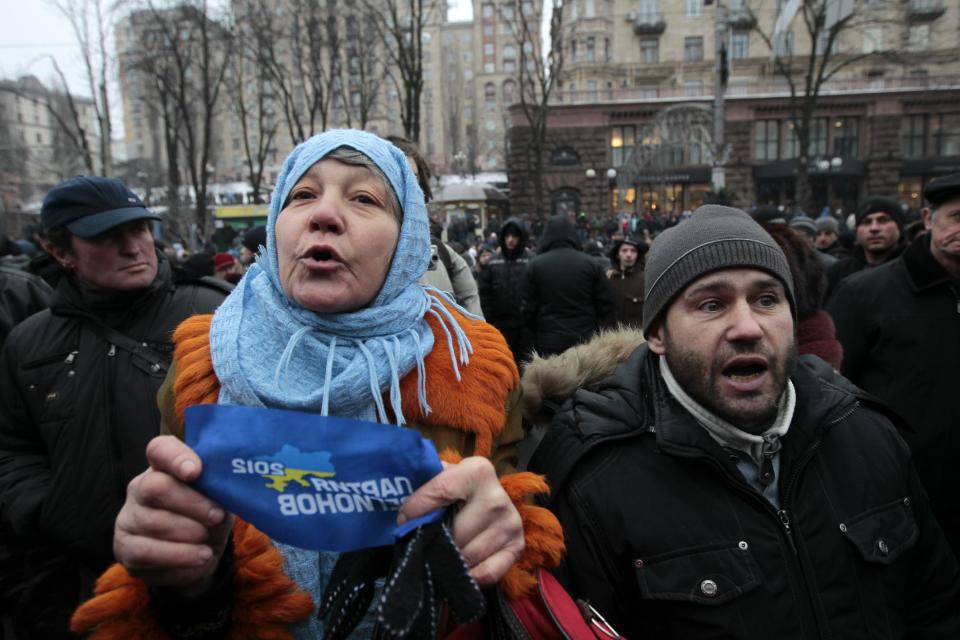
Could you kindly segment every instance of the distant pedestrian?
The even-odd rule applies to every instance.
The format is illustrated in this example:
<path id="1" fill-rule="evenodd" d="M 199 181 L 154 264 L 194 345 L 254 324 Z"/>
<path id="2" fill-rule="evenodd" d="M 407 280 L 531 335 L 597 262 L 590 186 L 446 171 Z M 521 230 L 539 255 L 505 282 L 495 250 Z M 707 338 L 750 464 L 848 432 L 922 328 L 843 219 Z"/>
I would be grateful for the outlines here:
<path id="1" fill-rule="evenodd" d="M 567 216 L 560 214 L 549 217 L 539 244 L 539 254 L 528 263 L 522 296 L 523 313 L 528 327 L 533 333 L 534 346 L 539 355 L 555 354 L 590 338 L 608 318 L 613 307 L 610 291 L 605 271 L 599 262 L 582 252 L 576 230 Z"/>
<path id="2" fill-rule="evenodd" d="M 613 303 L 613 321 L 620 324 L 639 327 L 642 323 L 644 293 L 644 283 L 643 260 L 648 248 L 645 242 L 636 238 L 628 238 L 614 243 L 609 254 L 610 261 L 613 266 L 608 272 Z"/>
<path id="3" fill-rule="evenodd" d="M 509 218 L 500 230 L 500 249 L 497 254 L 493 254 L 478 276 L 478 286 L 485 319 L 499 330 L 505 338 L 518 363 L 527 359 L 531 345 L 530 333 L 521 311 L 521 293 L 527 265 L 534 257 L 533 251 L 526 249 L 527 233 L 523 221 L 518 218 Z"/>

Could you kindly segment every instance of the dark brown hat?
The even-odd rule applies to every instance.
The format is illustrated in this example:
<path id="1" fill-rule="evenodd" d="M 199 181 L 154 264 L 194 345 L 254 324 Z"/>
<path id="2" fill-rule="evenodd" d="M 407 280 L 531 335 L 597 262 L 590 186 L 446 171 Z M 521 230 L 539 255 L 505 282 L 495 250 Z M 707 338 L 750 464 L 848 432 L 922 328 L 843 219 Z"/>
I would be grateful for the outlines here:
<path id="1" fill-rule="evenodd" d="M 927 184 L 923 191 L 924 198 L 934 207 L 938 207 L 947 201 L 954 198 L 960 198 L 960 173 L 955 173 L 950 175 L 938 177 Z"/>

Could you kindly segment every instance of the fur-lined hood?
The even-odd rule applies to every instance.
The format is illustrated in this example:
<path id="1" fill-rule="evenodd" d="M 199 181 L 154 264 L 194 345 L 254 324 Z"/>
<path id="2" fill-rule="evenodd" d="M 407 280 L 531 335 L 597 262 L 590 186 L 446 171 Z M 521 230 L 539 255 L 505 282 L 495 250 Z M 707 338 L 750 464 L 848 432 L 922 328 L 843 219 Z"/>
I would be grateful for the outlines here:
<path id="1" fill-rule="evenodd" d="M 645 341 L 641 329 L 621 327 L 617 329 L 602 331 L 588 342 L 571 348 L 559 354 L 544 359 L 534 354 L 533 360 L 527 364 L 521 377 L 523 414 L 529 420 L 537 424 L 548 421 L 559 406 L 579 388 L 593 385 L 612 375 L 617 366 L 628 358 Z"/>

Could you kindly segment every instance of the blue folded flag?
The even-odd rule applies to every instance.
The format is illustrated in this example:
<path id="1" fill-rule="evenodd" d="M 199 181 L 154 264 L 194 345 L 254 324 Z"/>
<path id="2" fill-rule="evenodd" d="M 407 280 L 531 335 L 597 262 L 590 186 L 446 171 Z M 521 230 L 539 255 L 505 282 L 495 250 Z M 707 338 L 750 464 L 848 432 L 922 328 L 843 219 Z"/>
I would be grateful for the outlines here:
<path id="1" fill-rule="evenodd" d="M 438 510 L 398 527 L 396 519 L 399 506 L 412 492 L 443 469 L 433 443 L 413 430 L 394 426 L 285 410 L 226 405 L 205 404 L 186 408 L 186 442 L 202 459 L 203 471 L 194 487 L 279 542 L 307 549 L 341 552 L 391 544 L 417 526 L 440 519 L 444 510 Z"/>

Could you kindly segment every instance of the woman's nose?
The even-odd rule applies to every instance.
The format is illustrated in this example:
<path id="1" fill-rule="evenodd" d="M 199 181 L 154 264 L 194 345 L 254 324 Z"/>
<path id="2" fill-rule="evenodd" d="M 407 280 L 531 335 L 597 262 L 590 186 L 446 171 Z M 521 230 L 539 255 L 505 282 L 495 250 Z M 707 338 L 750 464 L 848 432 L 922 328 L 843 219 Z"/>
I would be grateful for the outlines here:
<path id="1" fill-rule="evenodd" d="M 343 209 L 339 206 L 337 198 L 334 194 L 327 192 L 313 203 L 309 218 L 310 230 L 336 234 L 344 231 Z"/>

